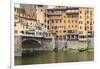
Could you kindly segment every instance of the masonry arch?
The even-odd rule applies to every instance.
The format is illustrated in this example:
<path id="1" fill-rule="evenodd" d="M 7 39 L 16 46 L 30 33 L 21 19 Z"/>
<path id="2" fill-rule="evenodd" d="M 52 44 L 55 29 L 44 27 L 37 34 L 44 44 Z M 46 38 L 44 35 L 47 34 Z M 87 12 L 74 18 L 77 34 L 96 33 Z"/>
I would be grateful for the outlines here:
<path id="1" fill-rule="evenodd" d="M 37 41 L 33 39 L 25 39 L 27 40 L 23 40 L 22 43 L 22 48 L 37 48 L 41 47 L 41 44 Z"/>

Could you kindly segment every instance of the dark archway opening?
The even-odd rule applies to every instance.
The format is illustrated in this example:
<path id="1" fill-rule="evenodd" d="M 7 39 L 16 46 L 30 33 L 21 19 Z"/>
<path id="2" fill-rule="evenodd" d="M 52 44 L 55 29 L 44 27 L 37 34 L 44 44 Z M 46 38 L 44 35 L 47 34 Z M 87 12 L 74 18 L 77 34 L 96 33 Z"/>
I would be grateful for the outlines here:
<path id="1" fill-rule="evenodd" d="M 41 45 L 38 41 L 32 40 L 26 40 L 22 42 L 22 48 L 37 48 L 41 47 Z"/>
<path id="2" fill-rule="evenodd" d="M 39 54 L 38 50 L 33 50 L 37 48 L 37 49 L 41 47 L 41 45 L 38 41 L 32 40 L 26 40 L 22 42 L 22 47 L 23 51 L 22 52 L 22 56 L 29 56 L 38 55 Z"/>

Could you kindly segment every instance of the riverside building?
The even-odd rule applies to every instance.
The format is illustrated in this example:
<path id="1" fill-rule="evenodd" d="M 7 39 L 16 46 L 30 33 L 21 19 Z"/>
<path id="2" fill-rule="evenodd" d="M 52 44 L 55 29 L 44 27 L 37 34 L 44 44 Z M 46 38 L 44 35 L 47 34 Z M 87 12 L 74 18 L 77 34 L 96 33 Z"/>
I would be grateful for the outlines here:
<path id="1" fill-rule="evenodd" d="M 79 7 L 57 7 L 53 8 L 47 9 L 48 25 L 48 32 L 55 33 L 56 33 L 56 37 L 59 39 L 75 40 L 78 40 L 83 41 L 88 39 L 86 38 L 90 38 L 93 37 L 94 31 L 93 27 L 94 25 L 94 10 L 93 8 Z"/>
<path id="2" fill-rule="evenodd" d="M 15 35 L 22 35 L 24 34 L 28 36 L 31 35 L 37 37 L 43 37 L 45 32 L 45 37 L 49 37 L 48 38 L 52 36 L 52 33 L 55 33 L 56 34 L 56 38 L 58 39 L 77 40 L 83 41 L 88 39 L 86 38 L 92 38 L 94 35 L 94 10 L 93 8 L 81 7 L 71 7 L 57 6 L 50 8 L 48 7 L 50 6 L 42 5 L 26 5 L 22 4 L 21 6 L 20 4 L 20 8 L 16 8 L 16 6 L 14 11 L 15 11 L 14 15 L 15 13 L 14 29 Z"/>

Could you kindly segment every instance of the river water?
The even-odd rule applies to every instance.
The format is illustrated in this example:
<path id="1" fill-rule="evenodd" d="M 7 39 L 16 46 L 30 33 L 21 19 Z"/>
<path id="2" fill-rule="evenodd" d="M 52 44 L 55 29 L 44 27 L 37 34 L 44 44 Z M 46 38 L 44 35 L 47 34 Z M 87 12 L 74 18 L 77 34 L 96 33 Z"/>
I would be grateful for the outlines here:
<path id="1" fill-rule="evenodd" d="M 86 52 L 88 51 L 80 52 L 73 52 L 69 51 L 71 52 L 63 51 L 56 51 L 58 52 L 52 51 L 53 52 L 47 51 L 49 52 L 45 51 L 47 52 L 40 52 L 33 54 L 35 53 L 31 54 L 31 56 L 28 55 L 28 56 L 19 57 L 15 57 L 15 65 L 23 65 L 36 64 L 40 64 L 53 63 L 57 63 L 70 62 L 74 62 L 89 61 L 93 61 L 94 59 L 94 52 Z"/>

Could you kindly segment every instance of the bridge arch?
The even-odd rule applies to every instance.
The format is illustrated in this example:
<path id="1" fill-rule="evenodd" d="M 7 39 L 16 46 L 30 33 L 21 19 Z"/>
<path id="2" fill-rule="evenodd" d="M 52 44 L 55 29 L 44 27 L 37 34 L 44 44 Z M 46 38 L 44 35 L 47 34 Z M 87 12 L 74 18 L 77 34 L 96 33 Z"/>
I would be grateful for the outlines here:
<path id="1" fill-rule="evenodd" d="M 37 48 L 41 47 L 41 45 L 37 40 L 31 39 L 26 39 L 22 40 L 22 48 Z"/>

